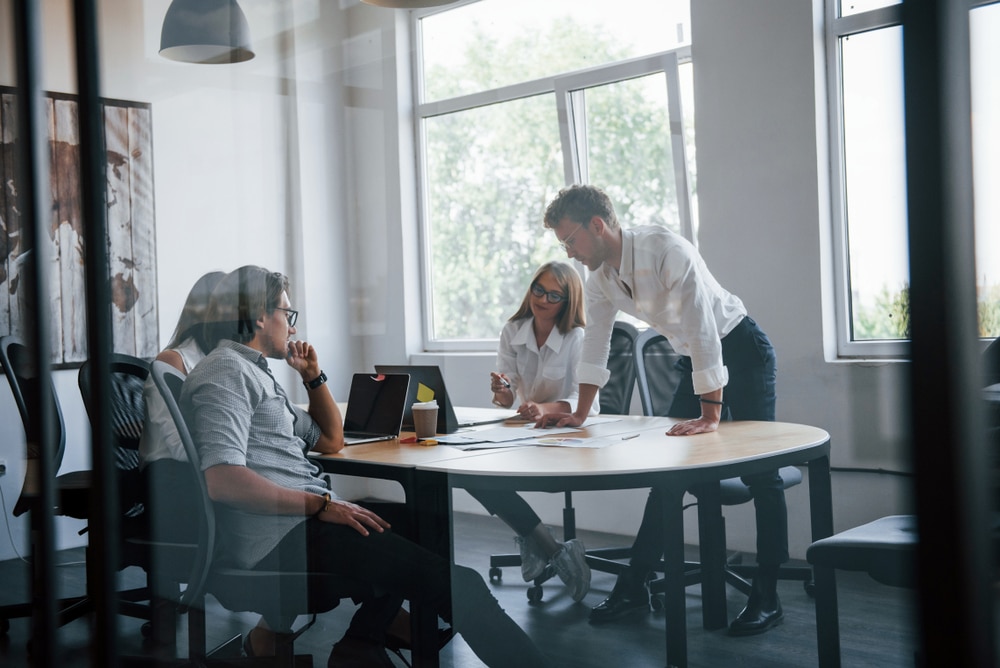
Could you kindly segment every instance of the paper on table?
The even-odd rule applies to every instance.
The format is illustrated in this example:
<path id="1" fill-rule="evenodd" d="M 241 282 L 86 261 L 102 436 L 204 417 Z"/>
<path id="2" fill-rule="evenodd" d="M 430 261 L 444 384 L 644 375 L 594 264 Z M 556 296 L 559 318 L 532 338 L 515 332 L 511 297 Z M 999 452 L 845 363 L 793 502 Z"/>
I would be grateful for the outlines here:
<path id="1" fill-rule="evenodd" d="M 452 444 L 491 443 L 499 443 L 539 437 L 540 432 L 549 435 L 568 433 L 579 431 L 577 427 L 550 428 L 538 429 L 533 426 L 523 427 L 498 427 L 487 429 L 466 431 L 452 434 L 437 436 L 436 440 L 440 443 Z"/>
<path id="2" fill-rule="evenodd" d="M 465 443 L 504 443 L 508 441 L 518 441 L 528 438 L 537 438 L 540 431 L 548 435 L 555 434 L 566 434 L 577 431 L 578 427 L 549 427 L 545 429 L 537 429 L 532 425 L 531 427 L 494 427 L 490 429 L 479 429 L 440 436 L 435 437 L 438 443 L 460 444 Z"/>

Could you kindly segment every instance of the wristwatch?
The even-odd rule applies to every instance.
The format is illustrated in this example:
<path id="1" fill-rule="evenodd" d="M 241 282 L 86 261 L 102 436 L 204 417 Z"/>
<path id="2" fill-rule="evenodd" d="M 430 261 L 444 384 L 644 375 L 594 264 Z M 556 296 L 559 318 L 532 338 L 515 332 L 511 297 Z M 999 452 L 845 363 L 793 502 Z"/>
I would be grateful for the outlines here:
<path id="1" fill-rule="evenodd" d="M 307 389 L 312 390 L 317 388 L 326 383 L 328 379 L 325 373 L 321 370 L 320 374 L 314 379 L 310 381 L 303 381 L 303 383 Z"/>
<path id="2" fill-rule="evenodd" d="M 326 511 L 332 504 L 332 498 L 329 492 L 323 495 L 324 505 L 317 511 L 313 514 L 312 518 L 319 518 L 322 513 Z"/>

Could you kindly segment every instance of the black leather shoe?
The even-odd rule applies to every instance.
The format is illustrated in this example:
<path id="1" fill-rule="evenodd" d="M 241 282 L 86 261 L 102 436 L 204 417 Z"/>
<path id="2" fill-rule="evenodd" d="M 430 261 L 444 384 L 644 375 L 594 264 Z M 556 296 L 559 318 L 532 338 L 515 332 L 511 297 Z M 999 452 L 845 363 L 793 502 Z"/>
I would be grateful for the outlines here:
<path id="1" fill-rule="evenodd" d="M 610 596 L 591 610 L 588 621 L 592 624 L 599 624 L 616 619 L 628 613 L 640 610 L 650 611 L 648 588 L 643 585 L 636 587 L 620 587 L 616 585 Z"/>
<path id="2" fill-rule="evenodd" d="M 783 613 L 780 602 L 776 594 L 767 597 L 751 594 L 747 604 L 730 626 L 728 632 L 729 636 L 746 636 L 760 634 L 779 624 L 783 618 Z M 765 598 L 772 599 L 770 606 L 765 604 Z"/>

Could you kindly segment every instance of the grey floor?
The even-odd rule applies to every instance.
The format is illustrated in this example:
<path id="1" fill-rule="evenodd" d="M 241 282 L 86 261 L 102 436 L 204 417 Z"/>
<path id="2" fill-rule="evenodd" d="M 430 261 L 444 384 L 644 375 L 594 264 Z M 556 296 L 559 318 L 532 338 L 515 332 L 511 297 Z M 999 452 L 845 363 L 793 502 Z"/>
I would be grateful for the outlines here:
<path id="1" fill-rule="evenodd" d="M 574 604 L 557 583 L 545 587 L 542 603 L 529 605 L 517 568 L 507 568 L 502 581 L 491 586 L 501 604 L 553 661 L 553 666 L 636 667 L 665 665 L 664 619 L 661 613 L 642 614 L 598 628 L 587 624 L 589 608 L 603 600 L 615 582 L 613 576 L 595 572 L 591 591 L 582 603 Z M 787 618 L 781 626 L 759 637 L 729 638 L 724 631 L 704 631 L 701 626 L 701 599 L 697 585 L 687 592 L 689 666 L 714 667 L 796 668 L 817 665 L 813 602 L 798 582 L 783 582 L 778 586 Z M 915 639 L 910 618 L 913 602 L 911 592 L 880 586 L 861 574 L 843 573 L 838 575 L 843 666 L 913 666 Z M 487 575 L 488 555 L 513 549 L 511 530 L 494 518 L 458 514 L 455 521 L 457 560 Z M 316 668 L 325 666 L 332 643 L 341 636 L 354 609 L 349 602 L 322 617 L 297 643 L 298 652 L 312 654 Z M 85 619 L 68 625 L 60 631 L 61 667 L 88 666 L 89 624 Z M 209 601 L 209 645 L 245 632 L 256 621 L 253 615 L 228 613 Z M 25 649 L 28 633 L 27 620 L 12 620 L 10 634 L 0 644 L 0 666 L 28 666 Z M 23 592 L 25 564 L 0 561 L 0 603 L 18 601 Z M 483 665 L 459 637 L 441 652 L 443 668 L 472 668 Z M 71 591 L 82 586 L 81 550 L 60 554 L 66 561 L 78 563 L 60 568 L 61 588 Z M 122 653 L 142 656 L 143 650 L 138 620 L 122 619 L 120 638 Z M 581 536 L 590 547 L 622 544 L 622 537 L 584 532 Z M 728 610 L 731 618 L 739 612 L 745 598 L 730 589 Z M 186 649 L 185 619 L 179 623 L 179 652 Z M 134 580 L 142 574 L 126 572 L 125 578 Z"/>

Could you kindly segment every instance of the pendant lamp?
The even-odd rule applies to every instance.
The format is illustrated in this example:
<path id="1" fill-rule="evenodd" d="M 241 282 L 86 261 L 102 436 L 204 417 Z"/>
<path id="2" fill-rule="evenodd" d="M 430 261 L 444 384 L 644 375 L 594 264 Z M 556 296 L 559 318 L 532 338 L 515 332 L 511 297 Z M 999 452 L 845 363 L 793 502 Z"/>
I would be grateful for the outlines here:
<path id="1" fill-rule="evenodd" d="M 161 34 L 160 55 L 171 60 L 201 64 L 227 64 L 247 61 L 254 57 L 248 21 L 237 0 L 173 0 L 164 17 Z"/>

